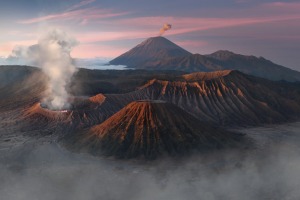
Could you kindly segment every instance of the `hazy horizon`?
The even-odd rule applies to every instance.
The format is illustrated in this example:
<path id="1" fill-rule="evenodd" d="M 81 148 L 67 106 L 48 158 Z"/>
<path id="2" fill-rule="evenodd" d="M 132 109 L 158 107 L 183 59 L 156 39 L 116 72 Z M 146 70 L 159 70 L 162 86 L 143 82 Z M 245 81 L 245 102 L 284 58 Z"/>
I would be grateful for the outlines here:
<path id="1" fill-rule="evenodd" d="M 110 66 L 109 61 L 113 60 L 116 57 L 103 57 L 83 58 L 79 58 L 73 57 L 74 62 L 75 66 L 79 68 L 94 69 L 99 69 L 103 70 L 110 69 L 121 70 L 128 69 L 130 68 L 125 68 L 128 66 L 122 65 L 111 65 Z M 24 65 L 33 66 L 31 62 L 26 59 L 26 57 L 10 57 L 11 55 L 7 57 L 0 57 L 0 66 L 3 65 Z M 300 68 L 298 69 L 294 69 L 287 66 L 281 65 L 283 66 L 293 70 L 299 71 L 300 73 Z M 202 55 L 207 55 L 215 52 L 210 52 Z M 272 61 L 271 59 L 270 61 L 276 64 L 281 64 Z M 254 56 L 252 55 L 245 55 L 248 56 Z M 237 52 L 232 52 L 235 53 L 240 54 Z M 266 58 L 264 58 L 268 60 L 270 59 Z M 255 56 L 258 57 L 260 56 Z"/>

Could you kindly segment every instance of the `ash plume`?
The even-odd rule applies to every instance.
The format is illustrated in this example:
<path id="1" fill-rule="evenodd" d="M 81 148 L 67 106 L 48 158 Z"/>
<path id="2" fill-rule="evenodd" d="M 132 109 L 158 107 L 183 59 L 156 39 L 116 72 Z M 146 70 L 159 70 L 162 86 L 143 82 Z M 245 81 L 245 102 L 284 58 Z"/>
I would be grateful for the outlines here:
<path id="1" fill-rule="evenodd" d="M 168 23 L 164 24 L 162 28 L 160 29 L 159 36 L 162 36 L 166 31 L 171 29 L 172 27 L 172 25 L 170 24 L 166 24 Z"/>

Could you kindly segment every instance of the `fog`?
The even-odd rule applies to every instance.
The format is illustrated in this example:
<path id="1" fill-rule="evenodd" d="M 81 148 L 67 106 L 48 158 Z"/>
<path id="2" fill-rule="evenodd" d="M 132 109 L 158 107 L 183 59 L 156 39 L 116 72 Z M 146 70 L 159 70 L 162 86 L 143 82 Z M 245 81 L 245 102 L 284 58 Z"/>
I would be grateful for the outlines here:
<path id="1" fill-rule="evenodd" d="M 76 58 L 75 60 L 74 58 L 74 63 L 77 67 L 82 68 L 92 69 L 103 70 L 126 70 L 131 68 L 127 68 L 127 66 L 121 65 L 110 65 L 109 62 L 112 59 L 110 58 L 85 58 L 87 59 L 80 58 L 82 59 Z"/>
<path id="2" fill-rule="evenodd" d="M 73 58 L 73 65 L 74 65 L 78 68 L 94 69 L 103 70 L 124 70 L 133 69 L 131 68 L 127 68 L 127 66 L 123 65 L 112 65 L 108 64 L 109 62 L 112 58 L 102 58 L 98 57 L 100 58 Z M 36 66 L 36 64 L 26 58 L 29 52 L 34 50 L 35 46 L 37 45 L 33 45 L 28 47 L 21 46 L 17 46 L 13 49 L 11 54 L 6 58 L 7 57 L 0 57 L 0 65 L 21 65 Z"/>
<path id="3" fill-rule="evenodd" d="M 110 158 L 93 157 L 89 155 L 72 153 L 54 143 L 35 141 L 27 142 L 23 145 L 0 150 L 0 198 L 7 200 L 42 200 L 67 199 L 78 200 L 143 199 L 147 200 L 160 199 L 203 199 L 207 200 L 226 199 L 234 200 L 271 199 L 284 199 L 291 200 L 300 198 L 300 156 L 299 139 L 300 123 L 292 123 L 284 125 L 245 129 L 241 130 L 257 142 L 257 148 L 246 152 L 222 152 L 205 155 L 195 154 L 185 158 L 162 158 L 158 160 L 145 162 L 134 160 L 127 161 Z"/>

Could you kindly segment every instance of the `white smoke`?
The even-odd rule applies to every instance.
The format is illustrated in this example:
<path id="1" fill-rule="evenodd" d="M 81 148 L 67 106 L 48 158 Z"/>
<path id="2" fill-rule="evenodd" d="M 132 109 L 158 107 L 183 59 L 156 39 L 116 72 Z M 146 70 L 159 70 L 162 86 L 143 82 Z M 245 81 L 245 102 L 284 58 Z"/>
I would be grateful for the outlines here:
<path id="1" fill-rule="evenodd" d="M 78 69 L 72 64 L 72 59 L 70 55 L 71 49 L 79 43 L 75 39 L 71 37 L 64 32 L 56 29 L 49 32 L 40 38 L 38 42 L 38 52 L 32 57 L 38 64 L 49 78 L 49 85 L 48 83 L 49 94 L 45 102 L 49 108 L 54 109 L 60 109 L 70 106 L 67 100 L 69 95 L 66 88 L 71 79 L 73 75 Z"/>
<path id="2" fill-rule="evenodd" d="M 78 69 L 72 64 L 73 60 L 70 55 L 71 50 L 79 43 L 75 39 L 67 34 L 61 30 L 53 29 L 48 32 L 40 37 L 37 44 L 28 47 L 24 46 L 16 46 L 6 60 L 5 64 L 11 64 L 34 65 L 40 67 L 45 74 L 49 77 L 48 86 L 48 91 L 43 103 L 49 108 L 52 109 L 59 110 L 63 108 L 67 108 L 69 105 L 68 100 L 68 96 L 67 87 L 70 82 L 73 75 Z"/>

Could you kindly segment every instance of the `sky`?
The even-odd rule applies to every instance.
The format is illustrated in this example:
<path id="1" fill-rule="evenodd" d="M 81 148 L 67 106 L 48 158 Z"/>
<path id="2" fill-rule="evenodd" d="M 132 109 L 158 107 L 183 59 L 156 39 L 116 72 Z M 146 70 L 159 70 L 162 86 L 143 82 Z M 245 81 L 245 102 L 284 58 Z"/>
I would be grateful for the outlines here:
<path id="1" fill-rule="evenodd" d="M 161 27 L 166 23 L 172 24 L 172 29 L 166 32 L 163 36 L 193 53 L 208 54 L 220 50 L 229 50 L 240 54 L 262 56 L 284 66 L 300 71 L 300 0 L 275 1 L 271 0 L 151 0 L 25 0 L 0 1 L 0 57 L 8 57 L 16 46 L 29 46 L 37 43 L 38 38 L 46 31 L 52 29 L 60 29 L 76 38 L 79 43 L 72 51 L 72 56 L 76 58 L 113 58 L 123 53 L 149 37 L 157 36 Z"/>

